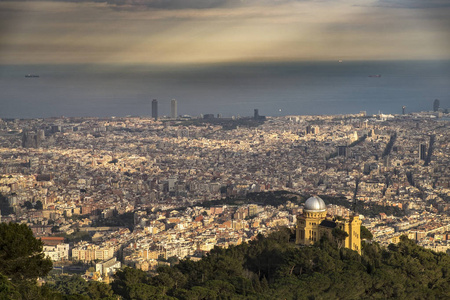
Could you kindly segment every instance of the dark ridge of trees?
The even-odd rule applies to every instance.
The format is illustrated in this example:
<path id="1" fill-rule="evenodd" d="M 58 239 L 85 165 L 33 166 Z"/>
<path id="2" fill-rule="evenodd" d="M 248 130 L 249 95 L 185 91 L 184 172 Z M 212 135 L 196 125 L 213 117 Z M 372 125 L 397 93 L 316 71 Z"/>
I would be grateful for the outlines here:
<path id="1" fill-rule="evenodd" d="M 345 197 L 337 197 L 325 195 L 319 195 L 325 202 L 327 204 L 331 204 L 343 206 L 346 208 L 351 209 L 357 213 L 362 214 L 366 216 L 373 217 L 379 216 L 380 213 L 384 213 L 388 215 L 393 215 L 399 217 L 403 217 L 406 213 L 398 207 L 388 206 L 384 206 L 372 203 L 364 203 L 366 202 L 356 200 L 350 201 Z"/>
<path id="2" fill-rule="evenodd" d="M 219 200 L 205 201 L 200 204 L 204 207 L 209 207 L 221 205 L 233 205 L 256 204 L 266 206 L 266 205 L 277 206 L 284 204 L 288 201 L 295 202 L 299 202 L 298 197 L 302 200 L 306 199 L 305 196 L 287 191 L 272 191 L 270 192 L 255 192 L 249 193 L 244 196 L 238 197 L 233 196 L 224 198 Z"/>
<path id="3" fill-rule="evenodd" d="M 362 256 L 354 251 L 339 246 L 339 238 L 343 240 L 344 235 L 336 231 L 337 242 L 324 238 L 312 246 L 298 246 L 289 241 L 294 237 L 294 231 L 288 228 L 282 228 L 266 237 L 260 235 L 253 241 L 225 249 L 216 247 L 201 260 L 196 262 L 186 258 L 173 267 L 165 266 L 159 267 L 154 274 L 127 267 L 117 272 L 112 283 L 108 285 L 96 282 L 86 282 L 78 276 L 61 276 L 41 287 L 27 280 L 10 281 L 7 276 L 0 274 L 0 299 L 130 299 L 319 299 L 450 299 L 450 256 L 444 253 L 437 253 L 418 246 L 412 241 L 403 236 L 399 244 L 383 248 L 376 243 L 362 243 Z"/>
<path id="4" fill-rule="evenodd" d="M 300 247 L 288 242 L 293 232 L 286 228 L 265 237 L 259 236 L 255 241 L 226 249 L 215 248 L 199 262 L 183 260 L 176 266 L 159 268 L 155 277 L 150 277 L 143 271 L 127 268 L 118 273 L 112 285 L 114 293 L 128 299 L 145 299 L 150 296 L 157 298 L 173 297 L 177 299 L 312 299 L 316 298 L 329 299 L 361 299 L 388 298 L 405 299 L 409 297 L 416 299 L 443 299 L 450 296 L 450 292 L 447 287 L 450 283 L 450 257 L 444 253 L 436 253 L 417 246 L 414 242 L 403 236 L 399 245 L 392 245 L 387 249 L 383 249 L 375 243 L 363 245 L 363 253 L 361 257 L 354 251 L 344 248 L 339 249 L 335 242 L 323 239 L 311 247 Z"/>
<path id="5" fill-rule="evenodd" d="M 82 241 L 92 241 L 92 238 L 89 233 L 90 232 L 77 230 L 76 231 L 70 234 L 64 233 L 60 233 L 55 235 L 55 236 L 64 237 L 66 243 L 76 243 Z"/>
<path id="6" fill-rule="evenodd" d="M 390 139 L 383 152 L 382 157 L 383 158 L 388 155 L 389 155 L 392 149 L 397 137 L 397 133 L 395 131 L 395 133 L 391 135 Z"/>

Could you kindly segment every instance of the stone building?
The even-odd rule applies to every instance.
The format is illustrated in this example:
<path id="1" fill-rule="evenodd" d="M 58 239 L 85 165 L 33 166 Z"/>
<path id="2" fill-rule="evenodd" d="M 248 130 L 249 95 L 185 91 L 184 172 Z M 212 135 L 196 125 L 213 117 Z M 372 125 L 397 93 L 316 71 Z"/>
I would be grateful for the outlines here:
<path id="1" fill-rule="evenodd" d="M 307 199 L 304 208 L 303 213 L 297 217 L 296 240 L 296 244 L 311 245 L 320 240 L 322 236 L 327 235 L 331 240 L 333 237 L 332 233 L 334 228 L 338 228 L 344 231 L 348 234 L 343 244 L 344 247 L 357 251 L 360 255 L 361 251 L 360 229 L 361 223 L 358 216 L 354 215 L 346 219 L 338 220 L 334 220 L 327 218 L 327 209 L 325 203 L 321 198 L 315 196 Z"/>

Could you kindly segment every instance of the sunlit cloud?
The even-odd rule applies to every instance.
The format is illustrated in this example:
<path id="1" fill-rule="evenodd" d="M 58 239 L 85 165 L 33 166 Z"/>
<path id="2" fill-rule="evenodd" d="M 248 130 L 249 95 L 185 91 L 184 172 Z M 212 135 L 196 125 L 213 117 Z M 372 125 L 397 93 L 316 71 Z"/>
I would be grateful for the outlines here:
<path id="1" fill-rule="evenodd" d="M 447 17 L 450 9 L 443 5 L 444 1 L 432 0 L 428 6 L 418 6 L 425 1 L 381 0 L 367 1 L 339 0 L 335 1 L 257 0 L 110 0 L 106 1 L 0 1 L 0 63 L 200 63 L 238 61 L 279 61 L 353 59 L 450 59 L 449 21 Z"/>

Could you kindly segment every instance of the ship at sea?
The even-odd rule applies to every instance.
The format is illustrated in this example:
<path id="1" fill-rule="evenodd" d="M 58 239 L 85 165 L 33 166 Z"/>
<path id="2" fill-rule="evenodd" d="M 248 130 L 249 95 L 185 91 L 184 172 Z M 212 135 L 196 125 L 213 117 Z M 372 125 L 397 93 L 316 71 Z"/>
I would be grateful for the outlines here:
<path id="1" fill-rule="evenodd" d="M 376 75 L 369 75 L 369 77 L 374 77 L 378 78 L 382 76 L 378 74 Z"/>
<path id="2" fill-rule="evenodd" d="M 25 78 L 38 78 L 41 76 L 34 74 L 27 74 L 26 73 Z"/>

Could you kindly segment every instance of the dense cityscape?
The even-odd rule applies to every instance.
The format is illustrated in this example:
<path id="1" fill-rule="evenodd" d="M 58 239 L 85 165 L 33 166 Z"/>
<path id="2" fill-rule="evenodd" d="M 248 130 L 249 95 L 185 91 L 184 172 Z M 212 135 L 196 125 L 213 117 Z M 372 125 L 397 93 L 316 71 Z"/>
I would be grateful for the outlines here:
<path id="1" fill-rule="evenodd" d="M 298 215 L 302 213 L 305 199 L 312 195 L 321 196 L 327 205 L 327 216 L 344 219 L 357 212 L 363 224 L 373 234 L 373 240 L 383 246 L 398 243 L 403 234 L 419 245 L 438 252 L 447 252 L 450 248 L 450 161 L 448 116 L 440 112 L 366 116 L 365 112 L 354 115 L 262 117 L 256 109 L 253 118 L 224 119 L 210 115 L 195 118 L 176 116 L 176 100 L 172 100 L 172 117 L 158 118 L 156 106 L 151 117 L 5 119 L 0 122 L 0 166 L 1 222 L 25 223 L 44 244 L 44 254 L 53 261 L 54 271 L 81 273 L 86 280 L 110 281 L 110 277 L 121 267 L 128 266 L 146 271 L 187 258 L 198 260 L 216 246 L 226 248 L 248 242 L 282 227 L 295 228 Z"/>

